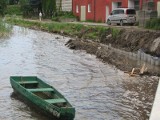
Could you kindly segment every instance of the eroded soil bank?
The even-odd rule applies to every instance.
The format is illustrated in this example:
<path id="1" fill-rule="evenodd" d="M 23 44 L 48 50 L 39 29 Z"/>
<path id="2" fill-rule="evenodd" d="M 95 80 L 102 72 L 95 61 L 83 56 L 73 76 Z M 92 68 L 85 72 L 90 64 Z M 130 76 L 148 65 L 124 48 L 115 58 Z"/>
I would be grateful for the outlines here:
<path id="1" fill-rule="evenodd" d="M 131 71 L 133 67 L 134 68 L 139 68 L 141 67 L 143 63 L 142 61 L 142 64 L 137 64 L 137 60 L 130 59 L 125 56 L 118 54 L 115 52 L 108 49 L 107 45 L 111 45 L 115 48 L 117 48 L 125 51 L 137 53 L 138 50 L 142 50 L 144 52 L 153 56 L 155 56 L 160 57 L 160 31 L 149 31 L 145 30 L 129 29 L 121 29 L 118 35 L 115 38 L 112 34 L 111 29 L 108 29 L 107 31 L 102 34 L 101 35 L 99 38 L 99 42 L 94 42 L 90 40 L 83 39 L 83 34 L 81 38 L 82 39 L 73 39 L 67 42 L 69 43 L 65 44 L 72 49 L 76 49 L 77 50 L 81 49 L 86 50 L 87 53 L 94 54 L 105 62 L 107 62 L 114 65 L 120 69 L 124 71 Z M 160 69 L 158 65 L 156 68 L 148 66 L 147 74 L 154 75 L 160 75 Z"/>

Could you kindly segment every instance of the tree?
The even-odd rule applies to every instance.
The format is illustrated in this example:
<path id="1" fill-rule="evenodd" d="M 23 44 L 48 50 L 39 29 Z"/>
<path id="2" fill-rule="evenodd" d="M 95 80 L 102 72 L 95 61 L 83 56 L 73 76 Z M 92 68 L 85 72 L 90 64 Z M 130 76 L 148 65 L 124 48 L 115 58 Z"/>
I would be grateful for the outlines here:
<path id="1" fill-rule="evenodd" d="M 52 17 L 56 12 L 56 0 L 20 0 L 20 4 L 23 12 L 23 15 L 26 17 L 35 16 L 39 15 L 39 12 L 42 12 L 43 14 L 43 16 L 48 17 Z"/>
<path id="2" fill-rule="evenodd" d="M 21 9 L 23 13 L 23 17 L 27 17 L 31 16 L 32 10 L 31 6 L 29 4 L 29 0 L 20 0 L 19 2 L 21 6 Z"/>
<path id="3" fill-rule="evenodd" d="M 6 8 L 7 8 L 7 1 L 5 0 L 0 0 L 0 15 L 4 16 Z"/>
<path id="4" fill-rule="evenodd" d="M 6 0 L 10 2 L 9 3 L 10 5 L 17 4 L 18 4 L 19 0 Z"/>
<path id="5" fill-rule="evenodd" d="M 45 15 L 47 17 L 52 17 L 56 12 L 56 0 L 46 0 L 48 1 L 44 0 L 40 0 L 42 1 L 42 11 Z"/>

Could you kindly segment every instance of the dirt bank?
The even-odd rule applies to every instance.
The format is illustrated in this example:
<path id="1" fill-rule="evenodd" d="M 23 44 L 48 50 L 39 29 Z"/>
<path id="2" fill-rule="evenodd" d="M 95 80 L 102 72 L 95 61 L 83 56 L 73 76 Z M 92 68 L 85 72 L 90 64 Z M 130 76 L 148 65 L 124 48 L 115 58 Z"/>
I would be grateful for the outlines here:
<path id="1" fill-rule="evenodd" d="M 127 30 L 123 29 L 119 32 L 119 35 L 114 38 L 110 35 L 112 34 L 104 34 L 104 38 L 103 36 L 101 40 L 100 38 L 100 42 L 104 43 L 105 44 L 111 44 L 117 48 L 124 49 L 128 51 L 137 51 L 141 49 L 142 50 L 146 53 L 152 54 L 154 56 L 160 56 L 160 31 L 148 31 L 132 29 Z"/>
<path id="2" fill-rule="evenodd" d="M 111 44 L 114 48 L 117 48 L 126 51 L 132 52 L 136 52 L 141 49 L 142 50 L 146 53 L 150 54 L 151 55 L 160 57 L 160 31 L 147 31 L 141 30 L 143 31 L 138 30 L 134 30 L 130 29 L 129 30 L 121 29 L 119 33 L 116 37 L 112 35 L 112 33 L 111 29 L 108 29 L 107 31 L 101 34 L 99 38 L 99 42 L 94 42 L 90 40 L 83 39 L 82 40 L 83 36 L 82 34 L 81 39 L 76 39 L 68 41 L 68 43 L 66 44 L 69 48 L 77 50 L 86 50 L 88 53 L 96 55 L 96 56 L 104 61 L 114 65 L 118 68 L 124 71 L 131 71 L 133 67 L 134 68 L 138 68 L 142 66 L 139 64 L 137 64 L 137 61 L 132 59 L 130 59 L 123 55 L 121 55 L 113 51 L 108 48 L 107 44 Z M 154 75 L 160 75 L 159 70 L 159 68 L 158 67 L 155 71 L 153 67 L 152 69 L 148 69 L 148 70 L 147 74 Z"/>

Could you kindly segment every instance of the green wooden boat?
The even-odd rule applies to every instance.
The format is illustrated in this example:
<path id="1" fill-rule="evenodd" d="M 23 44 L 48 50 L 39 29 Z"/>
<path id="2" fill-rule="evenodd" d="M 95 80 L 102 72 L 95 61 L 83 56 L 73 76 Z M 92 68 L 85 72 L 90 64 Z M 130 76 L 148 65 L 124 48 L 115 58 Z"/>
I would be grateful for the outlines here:
<path id="1" fill-rule="evenodd" d="M 71 104 L 65 98 L 65 97 L 54 88 L 41 80 L 38 77 L 34 76 L 11 76 L 10 79 L 11 85 L 15 92 L 20 94 L 43 111 L 49 116 L 55 117 L 62 120 L 73 120 L 75 116 L 75 108 L 73 108 Z"/>

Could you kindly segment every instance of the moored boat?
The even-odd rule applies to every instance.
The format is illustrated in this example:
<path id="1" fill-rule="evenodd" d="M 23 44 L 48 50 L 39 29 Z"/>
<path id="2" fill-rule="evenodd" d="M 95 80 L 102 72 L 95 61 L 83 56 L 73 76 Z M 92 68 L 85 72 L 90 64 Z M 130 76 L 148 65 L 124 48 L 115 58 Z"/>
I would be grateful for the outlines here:
<path id="1" fill-rule="evenodd" d="M 11 76 L 10 78 L 10 82 L 14 91 L 25 97 L 28 100 L 50 116 L 52 116 L 62 120 L 73 120 L 75 116 L 75 109 L 67 100 L 64 96 L 53 87 L 49 85 L 37 77 L 35 76 Z"/>

